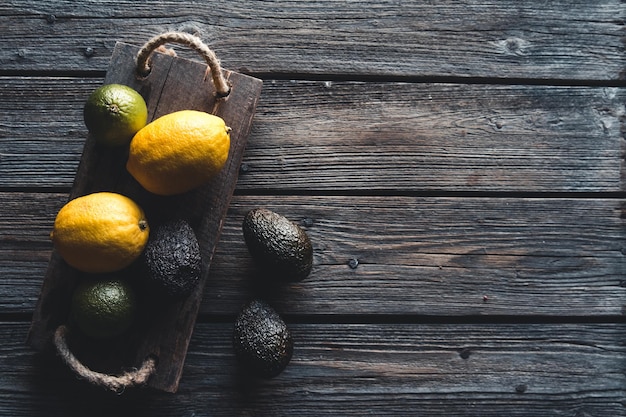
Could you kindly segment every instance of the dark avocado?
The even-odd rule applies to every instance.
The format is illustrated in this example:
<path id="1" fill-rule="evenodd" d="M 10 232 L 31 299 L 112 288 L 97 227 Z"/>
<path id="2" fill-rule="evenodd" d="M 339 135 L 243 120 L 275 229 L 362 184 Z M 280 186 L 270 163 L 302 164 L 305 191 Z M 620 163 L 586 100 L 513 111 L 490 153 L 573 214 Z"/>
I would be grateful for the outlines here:
<path id="1" fill-rule="evenodd" d="M 293 342 L 291 334 L 286 324 L 276 311 L 266 302 L 259 300 L 253 300 L 244 306 L 237 317 L 234 328 L 233 345 L 236 357 L 243 370 L 250 374 L 265 378 L 273 378 L 282 372 L 288 364 L 292 356 L 293 350 Z"/>
<path id="2" fill-rule="evenodd" d="M 157 227 L 152 231 L 148 242 L 140 258 L 140 271 L 141 283 L 156 295 L 173 299 L 180 299 L 190 294 L 199 282 L 201 273 L 201 256 L 198 241 L 192 228 L 185 220 L 177 219 L 165 222 Z"/>
<path id="3" fill-rule="evenodd" d="M 268 275 L 276 277 L 279 281 L 300 281 L 307 277 L 311 271 L 313 259 L 313 250 L 311 242 L 305 231 L 286 217 L 264 208 L 258 208 L 250 211 L 245 215 L 242 226 L 245 241 L 251 256 L 254 260 Z"/>

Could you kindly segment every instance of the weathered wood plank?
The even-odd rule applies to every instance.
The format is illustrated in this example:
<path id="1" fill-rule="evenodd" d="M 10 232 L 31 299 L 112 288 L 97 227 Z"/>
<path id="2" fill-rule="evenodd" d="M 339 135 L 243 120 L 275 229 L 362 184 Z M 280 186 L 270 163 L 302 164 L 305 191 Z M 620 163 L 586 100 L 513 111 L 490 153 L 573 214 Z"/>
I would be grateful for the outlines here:
<path id="1" fill-rule="evenodd" d="M 624 201 L 617 199 L 430 198 L 384 197 L 236 196 L 231 205 L 211 268 L 201 307 L 201 314 L 235 314 L 242 302 L 256 291 L 256 270 L 250 259 L 242 237 L 241 222 L 246 211 L 259 206 L 268 207 L 304 225 L 314 244 L 314 266 L 311 276 L 301 283 L 279 289 L 269 297 L 290 314 L 363 314 L 486 315 L 620 316 L 626 311 L 624 208 Z M 66 194 L 0 193 L 0 275 L 0 312 L 27 313 L 34 307 L 51 249 L 48 237 L 56 212 L 67 198 Z M 354 258 L 358 264 L 354 270 L 348 265 Z"/>
<path id="2" fill-rule="evenodd" d="M 439 191 L 521 191 L 542 192 L 565 191 L 624 191 L 622 177 L 624 132 L 626 128 L 626 88 L 614 88 L 432 84 L 270 81 L 265 84 L 243 161 L 246 169 L 239 178 L 238 190 L 288 190 L 366 192 L 371 190 L 400 192 Z M 4 115 L 0 127 L 0 177 L 3 188 L 68 187 L 72 184 L 86 135 L 82 114 L 84 100 L 102 81 L 98 79 L 72 78 L 0 77 L 0 112 Z"/>
<path id="3" fill-rule="evenodd" d="M 249 171 L 240 178 L 239 189 L 280 189 L 352 191 L 360 189 L 370 190 L 527 191 L 618 191 L 623 189 L 621 178 L 623 136 L 626 111 L 624 105 L 626 89 L 608 88 L 572 88 L 529 86 L 478 86 L 435 84 L 303 83 L 279 83 L 269 90 L 255 123 L 255 132 L 244 160 Z"/>
<path id="4" fill-rule="evenodd" d="M 53 357 L 35 356 L 21 341 L 28 327 L 20 323 L 1 323 L 0 334 L 5 342 L 0 347 L 0 401 L 4 414 L 18 417 L 44 414 L 51 417 L 128 415 L 143 416 L 189 416 L 193 415 L 230 416 L 259 415 L 292 416 L 295 410 L 303 416 L 361 416 L 365 415 L 392 416 L 413 414 L 433 416 L 471 416 L 492 417 L 506 415 L 525 417 L 543 415 L 566 416 L 625 416 L 626 376 L 624 370 L 626 324 L 521 324 L 517 325 L 387 324 L 300 324 L 290 321 L 295 343 L 293 360 L 281 375 L 269 381 L 249 380 L 237 367 L 231 347 L 232 324 L 226 321 L 222 323 L 197 323 L 179 391 L 175 396 L 154 395 L 148 392 L 128 392 L 120 396 L 106 395 L 77 380 Z"/>
<path id="5" fill-rule="evenodd" d="M 352 2 L 320 1 L 305 3 L 287 1 L 201 2 L 160 1 L 158 8 L 149 3 L 142 4 L 132 1 L 38 1 L 7 0 L 0 7 L 0 25 L 3 29 L 3 47 L 0 51 L 0 68 L 7 70 L 52 70 L 56 71 L 105 70 L 116 40 L 140 44 L 158 33 L 174 29 L 199 33 L 220 55 L 226 67 L 259 73 L 299 73 L 329 75 L 422 76 L 487 77 L 545 79 L 612 80 L 624 79 L 626 60 L 624 49 L 624 6 L 620 0 L 530 1 L 448 0 L 435 3 L 378 1 Z"/>
<path id="6" fill-rule="evenodd" d="M 231 304 L 238 304 L 241 284 L 252 282 L 255 272 L 241 238 L 241 220 L 248 209 L 263 205 L 304 224 L 314 243 L 314 267 L 311 278 L 270 296 L 291 312 L 322 314 L 394 314 L 457 315 L 477 314 L 564 315 L 624 314 L 626 290 L 624 283 L 626 239 L 623 216 L 624 202 L 620 200 L 552 199 L 431 198 L 281 197 L 242 197 L 237 198 L 231 208 L 216 259 L 205 295 L 205 307 L 226 306 L 230 295 L 236 295 Z M 355 270 L 349 266 L 351 259 L 359 260 Z"/>

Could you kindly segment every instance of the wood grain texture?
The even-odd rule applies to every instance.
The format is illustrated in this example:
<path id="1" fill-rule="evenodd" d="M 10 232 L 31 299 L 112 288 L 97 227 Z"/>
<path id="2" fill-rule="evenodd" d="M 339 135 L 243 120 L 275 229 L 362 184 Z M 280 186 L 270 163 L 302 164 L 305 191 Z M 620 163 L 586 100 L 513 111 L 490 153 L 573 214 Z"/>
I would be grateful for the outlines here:
<path id="1" fill-rule="evenodd" d="M 286 197 L 270 199 L 240 196 L 232 206 L 216 257 L 205 298 L 206 306 L 217 306 L 239 292 L 237 278 L 254 290 L 255 269 L 252 265 L 242 271 L 241 264 L 249 259 L 241 238 L 241 221 L 246 211 L 257 206 L 268 207 L 304 225 L 314 244 L 314 268 L 311 276 L 301 283 L 269 296 L 290 311 L 311 314 L 383 314 L 464 315 L 480 314 L 563 315 L 623 314 L 626 291 L 623 285 L 624 268 L 623 203 L 618 200 L 554 199 L 426 198 Z M 359 261 L 355 270 L 348 265 L 353 258 Z"/>
<path id="2" fill-rule="evenodd" d="M 0 400 L 7 415 L 22 417 L 36 415 L 45 407 L 47 416 L 167 415 L 172 417 L 196 415 L 229 416 L 267 415 L 292 416 L 295 409 L 303 416 L 360 416 L 370 414 L 381 416 L 411 415 L 480 417 L 545 415 L 566 416 L 625 416 L 626 378 L 624 364 L 626 325 L 622 324 L 494 324 L 490 325 L 410 324 L 357 324 L 289 323 L 295 341 L 294 356 L 284 373 L 271 380 L 252 380 L 237 366 L 231 346 L 232 322 L 197 323 L 179 392 L 174 396 L 144 392 L 128 392 L 123 396 L 108 395 L 87 386 L 72 375 L 54 357 L 34 356 L 19 341 L 28 328 L 22 323 L 1 323 L 0 334 L 5 342 L 0 347 Z"/>
<path id="3" fill-rule="evenodd" d="M 3 29 L 3 47 L 0 51 L 0 68 L 6 70 L 105 71 L 116 39 L 139 45 L 154 35 L 169 30 L 183 30 L 198 34 L 215 49 L 227 68 L 258 73 L 345 74 L 349 76 L 432 76 L 599 80 L 623 80 L 626 57 L 624 53 L 624 9 L 621 0 L 600 0 L 591 2 L 582 0 L 548 2 L 537 0 L 523 2 L 483 0 L 441 1 L 436 3 L 379 1 L 354 2 L 320 1 L 308 3 L 286 1 L 200 2 L 159 1 L 157 8 L 151 3 L 139 4 L 133 1 L 39 1 L 7 0 L 0 8 L 0 25 Z"/>
<path id="4" fill-rule="evenodd" d="M 272 84 L 277 91 L 268 90 L 255 121 L 254 133 L 244 159 L 249 170 L 238 183 L 239 189 L 268 189 L 329 190 L 351 192 L 355 190 L 540 191 L 623 191 L 621 182 L 622 148 L 625 118 L 624 89 L 606 88 L 519 86 L 476 86 L 441 84 L 416 84 L 303 82 Z"/>
<path id="5" fill-rule="evenodd" d="M 367 193 L 372 191 L 397 193 L 426 191 L 605 192 L 624 191 L 622 176 L 624 133 L 626 129 L 626 89 L 610 87 L 497 86 L 489 85 L 274 81 L 265 82 L 243 161 L 245 169 L 238 182 L 238 191 L 295 191 Z M 98 79 L 73 78 L 0 77 L 0 110 L 4 117 L 0 130 L 0 176 L 3 189 L 31 187 L 71 187 L 86 135 L 82 114 L 83 101 L 102 81 Z"/>
<path id="6" fill-rule="evenodd" d="M 453 316 L 467 315 L 554 316 L 622 316 L 626 310 L 625 261 L 624 202 L 618 199 L 448 198 L 304 196 L 235 196 L 225 221 L 210 271 L 200 312 L 212 315 L 235 314 L 241 303 L 254 294 L 265 294 L 289 314 L 326 315 L 334 314 L 395 315 L 411 314 Z M 0 193 L 5 204 L 0 205 L 0 267 L 6 277 L 0 285 L 0 311 L 26 314 L 33 308 L 52 246 L 48 237 L 56 211 L 66 199 L 66 194 Z M 298 284 L 265 291 L 244 244 L 241 223 L 246 211 L 261 206 L 274 210 L 303 225 L 314 243 L 314 267 L 310 277 Z M 348 263 L 358 259 L 358 266 L 353 270 Z"/>

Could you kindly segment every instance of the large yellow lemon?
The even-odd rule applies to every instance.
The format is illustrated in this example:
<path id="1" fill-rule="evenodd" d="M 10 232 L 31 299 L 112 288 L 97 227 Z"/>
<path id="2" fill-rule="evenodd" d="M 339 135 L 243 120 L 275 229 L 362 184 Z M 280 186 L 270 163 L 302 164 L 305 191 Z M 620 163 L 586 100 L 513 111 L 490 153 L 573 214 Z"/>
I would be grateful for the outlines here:
<path id="1" fill-rule="evenodd" d="M 165 115 L 153 121 L 136 133 L 130 144 L 127 168 L 130 173 L 146 190 L 159 195 L 170 195 L 181 194 L 204 184 L 214 177 L 224 166 L 228 157 L 230 146 L 230 129 L 220 117 L 203 112 L 191 110 L 184 110 Z"/>
<path id="2" fill-rule="evenodd" d="M 149 227 L 143 211 L 133 200 L 120 194 L 107 192 L 98 192 L 71 200 L 58 212 L 50 235 L 56 250 L 67 263 L 78 270 L 90 273 L 100 273 L 117 271 L 130 265 L 142 252 L 148 240 Z"/>

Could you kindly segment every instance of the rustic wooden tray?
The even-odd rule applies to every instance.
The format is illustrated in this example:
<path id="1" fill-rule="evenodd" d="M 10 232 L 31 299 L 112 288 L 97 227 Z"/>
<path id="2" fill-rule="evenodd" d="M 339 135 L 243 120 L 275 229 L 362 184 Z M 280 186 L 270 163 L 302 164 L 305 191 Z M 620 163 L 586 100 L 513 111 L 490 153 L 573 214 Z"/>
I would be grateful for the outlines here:
<path id="1" fill-rule="evenodd" d="M 198 238 L 203 258 L 201 283 L 193 294 L 181 302 L 154 306 L 141 316 L 129 333 L 119 340 L 96 344 L 73 333 L 69 343 L 76 356 L 91 368 L 100 372 L 115 372 L 115 369 L 137 367 L 149 356 L 157 358 L 156 372 L 148 380 L 149 386 L 162 391 L 176 392 L 182 373 L 183 365 L 211 262 L 225 216 L 237 181 L 241 160 L 262 86 L 262 80 L 225 70 L 221 71 L 231 85 L 231 93 L 225 98 L 217 98 L 207 65 L 199 61 L 183 59 L 163 53 L 152 53 L 150 74 L 143 78 L 136 74 L 136 58 L 139 48 L 131 45 L 117 42 L 105 79 L 105 84 L 114 83 L 125 84 L 137 90 L 146 100 L 150 120 L 172 112 L 184 109 L 195 109 L 218 115 L 232 128 L 230 154 L 226 165 L 219 175 L 207 185 L 183 195 L 168 197 L 156 196 L 144 190 L 128 173 L 125 168 L 127 150 L 105 149 L 98 147 L 88 135 L 69 199 L 99 191 L 113 191 L 129 196 L 142 206 L 152 227 L 167 218 L 178 217 L 186 219 L 193 227 Z M 70 267 L 53 251 L 32 321 L 28 342 L 34 349 L 43 350 L 52 348 L 52 338 L 57 327 L 67 322 L 72 291 L 82 274 Z M 125 272 L 132 280 L 132 267 Z"/>

